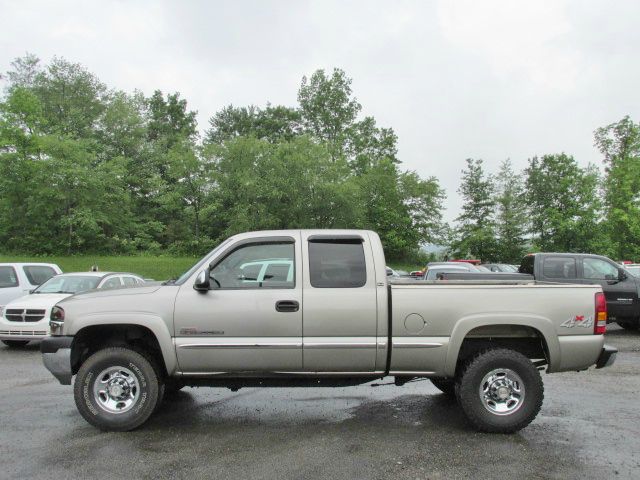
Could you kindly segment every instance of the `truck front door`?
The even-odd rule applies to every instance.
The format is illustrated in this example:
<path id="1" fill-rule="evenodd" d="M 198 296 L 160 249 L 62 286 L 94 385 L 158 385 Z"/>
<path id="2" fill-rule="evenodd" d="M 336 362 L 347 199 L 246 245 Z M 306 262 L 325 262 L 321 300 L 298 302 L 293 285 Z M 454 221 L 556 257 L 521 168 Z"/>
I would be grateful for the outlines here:
<path id="1" fill-rule="evenodd" d="M 637 315 L 638 303 L 637 287 L 634 277 L 630 274 L 626 273 L 626 278 L 620 280 L 619 273 L 621 268 L 611 261 L 596 257 L 584 257 L 582 261 L 583 279 L 583 283 L 601 285 L 607 301 L 608 317 L 610 321 L 614 321 L 628 319 L 635 319 Z"/>
<path id="2" fill-rule="evenodd" d="M 303 363 L 305 372 L 372 372 L 376 370 L 376 337 L 378 317 L 375 269 L 370 241 L 364 236 L 331 234 L 311 235 L 302 233 L 305 264 L 303 279 L 304 295 L 303 318 Z"/>
<path id="3" fill-rule="evenodd" d="M 180 369 L 185 373 L 198 374 L 234 372 L 302 371 L 302 283 L 299 275 L 301 258 L 300 239 L 298 234 L 294 236 L 250 238 L 231 244 L 212 263 L 210 273 L 211 290 L 204 292 L 194 290 L 192 280 L 182 285 L 176 299 L 174 318 L 176 352 Z"/>

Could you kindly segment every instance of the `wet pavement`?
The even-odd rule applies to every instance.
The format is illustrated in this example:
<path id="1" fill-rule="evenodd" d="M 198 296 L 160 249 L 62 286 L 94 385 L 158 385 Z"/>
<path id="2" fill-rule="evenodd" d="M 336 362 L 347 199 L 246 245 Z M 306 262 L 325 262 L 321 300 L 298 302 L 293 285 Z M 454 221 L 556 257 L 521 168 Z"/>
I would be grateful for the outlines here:
<path id="1" fill-rule="evenodd" d="M 513 435 L 480 434 L 471 429 L 457 406 L 426 381 L 410 383 L 398 388 L 392 385 L 333 388 L 242 389 L 234 393 L 226 389 L 188 388 L 167 400 L 149 422 L 137 431 L 125 433 L 102 433 L 87 424 L 76 411 L 71 387 L 59 385 L 42 366 L 37 344 L 20 351 L 0 346 L 0 478 L 12 479 L 67 478 L 188 479 L 329 478 L 401 478 L 405 479 L 476 478 L 563 479 L 640 478 L 640 332 L 628 332 L 611 325 L 606 342 L 620 348 L 616 364 L 610 368 L 577 373 L 544 375 L 545 401 L 538 418 L 525 430 Z"/>

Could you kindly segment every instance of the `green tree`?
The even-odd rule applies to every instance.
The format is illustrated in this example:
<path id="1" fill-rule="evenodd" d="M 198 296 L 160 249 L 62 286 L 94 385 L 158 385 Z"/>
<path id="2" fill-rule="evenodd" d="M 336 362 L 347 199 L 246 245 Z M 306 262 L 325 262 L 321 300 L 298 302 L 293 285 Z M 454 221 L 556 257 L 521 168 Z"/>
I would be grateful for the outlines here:
<path id="1" fill-rule="evenodd" d="M 321 69 L 315 72 L 309 77 L 303 77 L 298 93 L 298 100 L 306 130 L 313 136 L 326 144 L 334 160 L 343 156 L 348 137 L 348 132 L 353 126 L 358 115 L 362 108 L 357 99 L 352 97 L 351 85 L 352 81 L 341 69 L 334 69 L 330 76 Z"/>
<path id="2" fill-rule="evenodd" d="M 221 144 L 225 141 L 241 136 L 253 136 L 259 139 L 263 139 L 273 142 L 284 140 L 288 141 L 302 133 L 301 120 L 301 115 L 299 111 L 293 108 L 282 106 L 273 106 L 269 105 L 264 109 L 255 106 L 243 107 L 235 107 L 231 105 L 214 114 L 209 121 L 210 128 L 206 131 L 205 143 Z"/>
<path id="3" fill-rule="evenodd" d="M 608 254 L 619 259 L 640 258 L 640 194 L 640 124 L 634 122 L 627 116 L 620 121 L 598 129 L 595 133 L 595 143 L 604 157 L 605 171 L 604 185 L 605 189 L 604 199 L 606 220 L 605 227 L 610 247 Z"/>
<path id="4" fill-rule="evenodd" d="M 465 257 L 469 256 L 486 261 L 492 261 L 497 260 L 496 246 L 495 223 L 494 219 L 495 205 L 494 195 L 495 189 L 493 178 L 485 173 L 482 159 L 466 159 L 466 168 L 462 172 L 462 181 L 458 191 L 462 196 L 463 200 L 462 213 L 456 218 L 457 226 L 452 249 L 457 256 Z"/>
<path id="5" fill-rule="evenodd" d="M 560 252 L 595 252 L 601 248 L 599 219 L 601 207 L 598 189 L 599 178 L 597 170 L 593 165 L 582 169 L 572 157 L 563 153 L 530 158 L 526 173 L 526 192 L 525 196 L 529 209 L 530 226 L 535 248 L 543 251 Z"/>
<path id="6" fill-rule="evenodd" d="M 501 163 L 500 169 L 495 179 L 496 185 L 496 233 L 497 237 L 496 256 L 499 261 L 509 263 L 519 263 L 525 252 L 525 237 L 528 227 L 528 214 L 524 194 L 524 183 L 521 174 L 514 171 L 510 160 L 506 160 Z"/>
<path id="7" fill-rule="evenodd" d="M 276 145 L 251 137 L 241 137 L 225 142 L 223 146 L 210 145 L 208 154 L 214 163 L 214 177 L 217 188 L 211 193 L 211 201 L 219 207 L 208 225 L 213 228 L 209 235 L 223 237 L 247 230 L 298 228 L 344 228 L 360 223 L 360 206 L 357 187 L 346 179 L 346 164 L 332 161 L 326 148 L 311 141 L 308 137 L 303 136 Z"/>

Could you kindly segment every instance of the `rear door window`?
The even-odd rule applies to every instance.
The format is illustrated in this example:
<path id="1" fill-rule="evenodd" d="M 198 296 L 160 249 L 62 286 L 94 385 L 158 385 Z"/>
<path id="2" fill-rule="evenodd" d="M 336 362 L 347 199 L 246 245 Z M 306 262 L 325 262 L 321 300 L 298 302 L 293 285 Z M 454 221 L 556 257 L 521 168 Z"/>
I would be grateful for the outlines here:
<path id="1" fill-rule="evenodd" d="M 554 257 L 545 257 L 543 264 L 543 274 L 545 278 L 560 279 L 573 279 L 577 278 L 576 271 L 576 262 L 575 258 L 567 257 Z"/>
<path id="2" fill-rule="evenodd" d="M 366 269 L 363 245 L 361 240 L 310 240 L 309 245 L 310 284 L 316 288 L 358 288 L 364 286 L 366 282 Z"/>
<path id="3" fill-rule="evenodd" d="M 122 278 L 124 285 L 128 287 L 131 286 L 136 286 L 137 284 L 137 280 L 133 277 L 127 276 L 123 276 Z"/>
<path id="4" fill-rule="evenodd" d="M 31 266 L 24 266 L 23 270 L 30 284 L 36 286 L 40 285 L 48 280 L 58 273 L 52 268 L 48 266 L 29 265 Z"/>
<path id="5" fill-rule="evenodd" d="M 0 266 L 0 288 L 5 288 L 16 287 L 19 285 L 17 276 L 16 272 L 14 268 L 9 266 Z"/>

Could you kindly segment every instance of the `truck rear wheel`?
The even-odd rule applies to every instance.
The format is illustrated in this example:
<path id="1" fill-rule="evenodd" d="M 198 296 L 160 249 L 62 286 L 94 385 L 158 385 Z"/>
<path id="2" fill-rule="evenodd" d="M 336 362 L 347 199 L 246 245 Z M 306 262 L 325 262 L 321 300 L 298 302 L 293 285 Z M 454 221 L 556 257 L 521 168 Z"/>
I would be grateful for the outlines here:
<path id="1" fill-rule="evenodd" d="M 479 431 L 497 433 L 513 433 L 527 426 L 537 415 L 542 405 L 544 393 L 543 383 L 538 370 L 529 359 L 520 353 L 513 350 L 503 348 L 487 350 L 480 353 L 467 363 L 459 377 L 456 395 L 465 415 Z"/>
<path id="2" fill-rule="evenodd" d="M 430 378 L 432 384 L 443 393 L 448 396 L 453 397 L 455 396 L 455 379 L 437 378 Z"/>
<path id="3" fill-rule="evenodd" d="M 153 362 L 142 354 L 128 348 L 112 347 L 97 351 L 83 363 L 78 372 L 74 384 L 74 397 L 77 408 L 86 421 L 103 431 L 129 431 L 142 425 L 154 411 L 161 391 L 158 371 Z"/>

